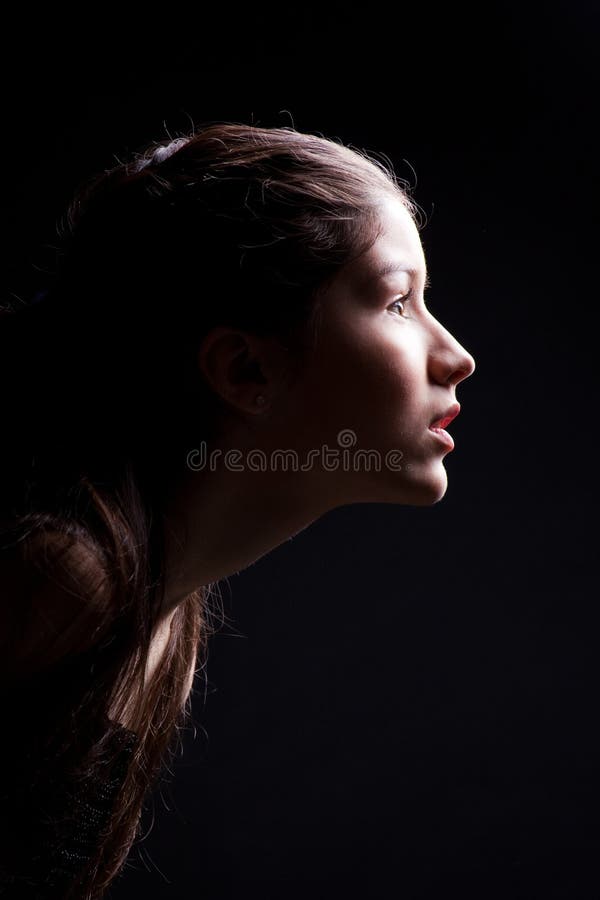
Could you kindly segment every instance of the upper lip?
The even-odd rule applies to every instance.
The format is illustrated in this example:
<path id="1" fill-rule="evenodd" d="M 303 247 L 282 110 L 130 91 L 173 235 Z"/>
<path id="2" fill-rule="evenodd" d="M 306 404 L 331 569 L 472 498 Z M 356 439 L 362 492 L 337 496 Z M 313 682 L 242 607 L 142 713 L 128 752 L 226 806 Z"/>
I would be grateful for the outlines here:
<path id="1" fill-rule="evenodd" d="M 439 417 L 432 422 L 429 427 L 432 428 L 445 428 L 459 413 L 461 408 L 459 403 L 456 402 Z"/>

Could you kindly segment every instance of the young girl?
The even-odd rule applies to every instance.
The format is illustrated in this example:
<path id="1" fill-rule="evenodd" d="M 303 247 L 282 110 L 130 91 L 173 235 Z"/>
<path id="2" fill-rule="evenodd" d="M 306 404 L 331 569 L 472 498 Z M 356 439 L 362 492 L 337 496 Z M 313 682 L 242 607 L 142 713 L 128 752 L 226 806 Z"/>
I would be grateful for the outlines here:
<path id="1" fill-rule="evenodd" d="M 67 211 L 55 274 L 43 297 L 0 315 L 5 431 L 1 454 L 0 655 L 5 724 L 3 820 L 1 881 L 11 896 L 99 898 L 122 868 L 138 831 L 143 804 L 173 753 L 189 713 L 194 673 L 205 664 L 213 600 L 219 580 L 245 567 L 335 507 L 359 501 L 429 505 L 443 498 L 447 483 L 443 460 L 454 444 L 444 427 L 459 413 L 455 387 L 474 371 L 474 360 L 425 306 L 426 264 L 416 224 L 418 209 L 393 171 L 366 153 L 318 135 L 231 123 L 213 123 L 164 145 L 153 145 L 81 185 Z"/>

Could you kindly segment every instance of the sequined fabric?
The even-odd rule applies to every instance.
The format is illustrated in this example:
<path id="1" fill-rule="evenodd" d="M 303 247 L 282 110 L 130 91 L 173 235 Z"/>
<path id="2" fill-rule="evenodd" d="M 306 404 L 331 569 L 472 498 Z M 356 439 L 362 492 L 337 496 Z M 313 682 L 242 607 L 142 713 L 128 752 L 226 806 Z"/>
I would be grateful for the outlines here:
<path id="1" fill-rule="evenodd" d="M 99 836 L 107 824 L 116 799 L 124 781 L 129 761 L 138 740 L 138 735 L 107 719 L 104 723 L 105 734 L 103 755 L 112 762 L 100 765 L 98 772 L 88 778 L 84 789 L 74 790 L 65 776 L 50 776 L 34 788 L 27 784 L 26 765 L 12 783 L 7 778 L 0 791 L 0 798 L 3 834 L 0 864 L 0 896 L 13 900 L 55 900 L 64 896 L 97 848 Z"/>

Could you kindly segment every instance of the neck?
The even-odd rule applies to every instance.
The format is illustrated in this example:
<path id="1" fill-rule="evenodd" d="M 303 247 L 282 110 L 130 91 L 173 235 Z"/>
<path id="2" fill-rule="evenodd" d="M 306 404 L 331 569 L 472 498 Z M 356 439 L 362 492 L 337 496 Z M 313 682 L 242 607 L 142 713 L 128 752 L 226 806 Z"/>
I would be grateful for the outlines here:
<path id="1" fill-rule="evenodd" d="M 194 590 L 237 573 L 304 529 L 327 511 L 328 506 L 314 502 L 319 493 L 310 481 L 310 473 L 295 471 L 251 471 L 245 464 L 241 472 L 221 464 L 212 471 L 207 464 L 196 472 L 188 468 L 170 494 L 165 515 L 165 532 L 166 564 L 164 609 L 165 615 Z"/>

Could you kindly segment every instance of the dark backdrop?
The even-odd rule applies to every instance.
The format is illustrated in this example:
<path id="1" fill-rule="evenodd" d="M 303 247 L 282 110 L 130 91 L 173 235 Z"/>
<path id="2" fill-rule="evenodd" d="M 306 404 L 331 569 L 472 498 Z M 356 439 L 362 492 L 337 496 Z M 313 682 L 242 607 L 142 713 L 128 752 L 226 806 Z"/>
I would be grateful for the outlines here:
<path id="1" fill-rule="evenodd" d="M 453 429 L 457 449 L 445 458 L 450 488 L 433 509 L 359 504 L 334 511 L 221 586 L 227 621 L 211 642 L 207 691 L 198 677 L 194 707 L 196 737 L 189 729 L 170 784 L 157 793 L 145 819 L 146 839 L 135 847 L 111 898 L 305 898 L 595 898 L 600 896 L 599 749 L 594 489 L 597 481 L 596 379 L 597 339 L 592 322 L 597 299 L 595 205 L 598 12 L 595 2 L 515 5 L 495 2 L 471 8 L 365 5 L 263 6 L 259 12 L 191 7 L 82 8 L 69 15 L 24 16 L 7 31 L 4 60 L 5 196 L 8 257 L 5 288 L 21 296 L 43 281 L 44 244 L 52 244 L 56 219 L 80 179 L 151 138 L 162 139 L 209 119 L 228 119 L 316 131 L 389 156 L 399 175 L 410 180 L 429 221 L 422 235 L 432 279 L 430 307 L 477 359 L 476 373 L 457 389 L 463 410 Z"/>

